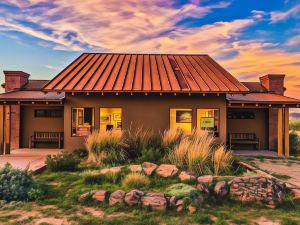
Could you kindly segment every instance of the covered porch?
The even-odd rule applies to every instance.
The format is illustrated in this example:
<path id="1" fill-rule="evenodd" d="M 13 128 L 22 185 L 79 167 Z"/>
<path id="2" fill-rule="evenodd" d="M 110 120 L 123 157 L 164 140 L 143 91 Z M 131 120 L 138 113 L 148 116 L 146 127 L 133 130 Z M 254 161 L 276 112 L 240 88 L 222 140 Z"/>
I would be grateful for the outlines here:
<path id="1" fill-rule="evenodd" d="M 252 93 L 245 95 L 227 95 L 227 123 L 228 143 L 233 149 L 240 150 L 244 149 L 246 154 L 248 150 L 256 150 L 265 152 L 269 151 L 270 155 L 274 156 L 273 152 L 278 156 L 289 157 L 290 152 L 289 139 L 289 112 L 290 108 L 299 108 L 299 100 L 280 95 L 269 93 Z M 240 155 L 244 152 L 241 151 L 237 151 Z"/>

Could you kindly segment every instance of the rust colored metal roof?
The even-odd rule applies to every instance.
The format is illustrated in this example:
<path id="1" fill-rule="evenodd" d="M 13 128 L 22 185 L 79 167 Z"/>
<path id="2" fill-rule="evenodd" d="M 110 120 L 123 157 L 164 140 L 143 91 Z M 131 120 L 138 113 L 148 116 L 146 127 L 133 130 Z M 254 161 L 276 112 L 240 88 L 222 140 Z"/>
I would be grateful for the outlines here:
<path id="1" fill-rule="evenodd" d="M 48 80 L 28 80 L 28 82 L 20 89 L 23 90 L 39 90 L 39 91 L 50 81 Z"/>
<path id="2" fill-rule="evenodd" d="M 63 93 L 58 94 L 56 93 L 45 93 L 41 91 L 11 91 L 13 92 L 9 92 L 1 94 L 0 95 L 0 100 L 1 102 L 6 101 L 60 101 L 64 99 L 65 98 L 65 94 Z"/>
<path id="3" fill-rule="evenodd" d="M 245 95 L 241 94 L 227 95 L 226 98 L 229 102 L 230 103 L 257 103 L 276 104 L 300 104 L 300 100 L 293 98 L 285 96 L 269 93 L 250 93 Z"/>
<path id="4" fill-rule="evenodd" d="M 268 92 L 268 90 L 262 86 L 260 82 L 241 82 L 242 84 L 248 88 L 250 92 Z"/>
<path id="5" fill-rule="evenodd" d="M 168 92 L 194 92 L 233 93 L 247 93 L 249 90 L 228 72 L 207 55 L 185 55 L 163 54 L 142 54 L 84 53 L 79 57 L 47 84 L 44 87 L 43 91 L 72 92 Z"/>

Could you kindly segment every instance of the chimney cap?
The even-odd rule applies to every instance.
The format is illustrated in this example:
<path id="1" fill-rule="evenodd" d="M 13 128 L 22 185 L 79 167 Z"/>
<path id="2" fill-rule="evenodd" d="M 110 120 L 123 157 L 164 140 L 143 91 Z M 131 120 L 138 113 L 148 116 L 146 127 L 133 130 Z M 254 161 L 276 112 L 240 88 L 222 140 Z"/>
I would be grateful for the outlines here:
<path id="1" fill-rule="evenodd" d="M 23 77 L 27 77 L 27 78 L 31 75 L 27 73 L 22 71 L 14 71 L 10 70 L 12 71 L 5 70 L 3 71 L 5 75 L 5 76 L 9 76 L 22 75 Z"/>
<path id="2" fill-rule="evenodd" d="M 260 79 L 281 79 L 285 78 L 285 74 L 266 74 L 268 75 L 261 76 Z"/>

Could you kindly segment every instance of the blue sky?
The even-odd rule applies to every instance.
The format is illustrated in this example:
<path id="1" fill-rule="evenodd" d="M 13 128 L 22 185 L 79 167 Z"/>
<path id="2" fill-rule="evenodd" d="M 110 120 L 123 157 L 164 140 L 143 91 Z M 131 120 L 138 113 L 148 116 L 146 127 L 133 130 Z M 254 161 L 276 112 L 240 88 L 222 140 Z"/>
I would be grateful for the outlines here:
<path id="1" fill-rule="evenodd" d="M 41 0 L 8 0 L 0 2 L 0 70 L 22 70 L 31 74 L 32 79 L 50 79 L 83 52 L 119 52 L 172 53 L 190 53 L 209 54 L 234 75 L 241 80 L 250 81 L 256 80 L 261 75 L 268 73 L 282 73 L 287 74 L 286 85 L 288 89 L 287 95 L 300 98 L 298 91 L 300 83 L 300 0 L 224 0 L 220 1 L 202 0 L 179 0 L 175 1 L 153 0 L 126 0 L 122 1 L 114 0 L 55 0 L 51 1 Z"/>

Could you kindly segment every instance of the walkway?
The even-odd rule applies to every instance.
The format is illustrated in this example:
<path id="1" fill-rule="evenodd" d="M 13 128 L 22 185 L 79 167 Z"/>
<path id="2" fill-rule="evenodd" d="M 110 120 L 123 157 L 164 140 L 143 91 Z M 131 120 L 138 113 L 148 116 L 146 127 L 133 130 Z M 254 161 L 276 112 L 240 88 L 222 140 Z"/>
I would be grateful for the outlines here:
<path id="1" fill-rule="evenodd" d="M 255 157 L 256 156 L 273 157 L 278 157 L 278 156 L 277 152 L 272 151 L 268 150 L 234 150 L 234 154 L 238 156 L 248 156 L 252 157 L 251 156 Z"/>
<path id="2" fill-rule="evenodd" d="M 24 169 L 28 166 L 29 166 L 29 170 L 35 172 L 45 167 L 45 160 L 48 154 L 49 155 L 54 155 L 59 153 L 63 150 L 61 149 L 19 149 L 15 150 L 12 150 L 10 155 L 0 155 L 0 167 L 3 167 L 6 163 L 10 163 L 14 168 Z"/>

